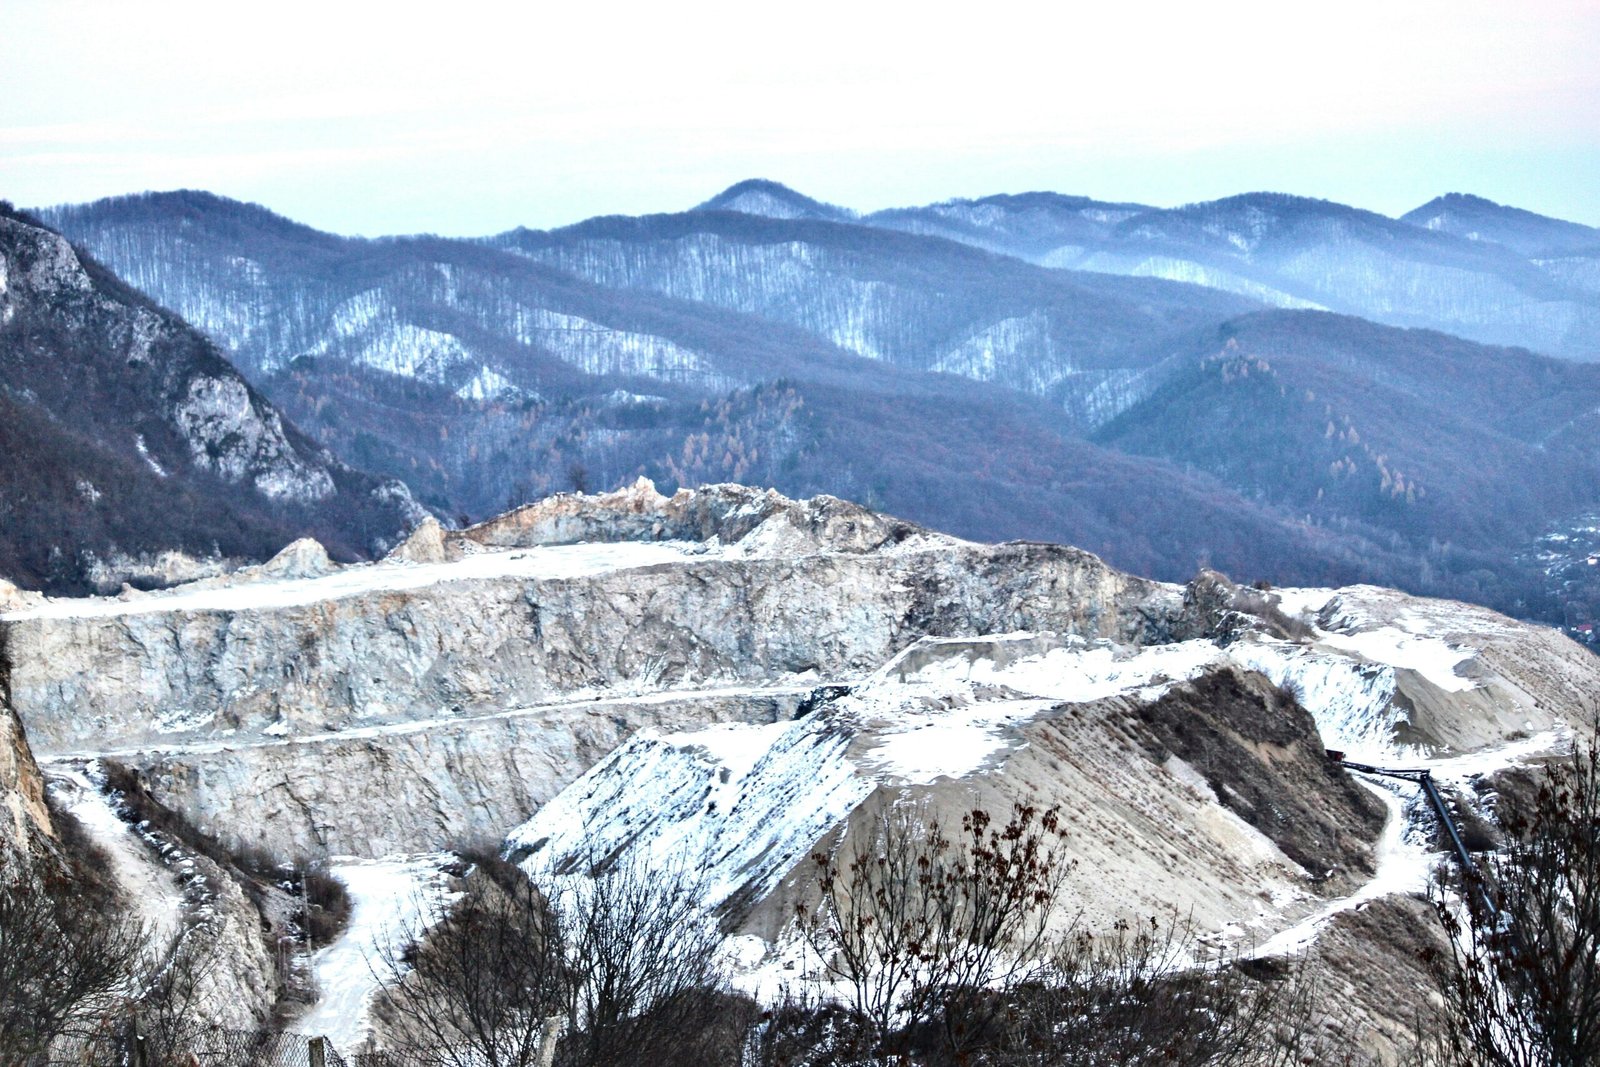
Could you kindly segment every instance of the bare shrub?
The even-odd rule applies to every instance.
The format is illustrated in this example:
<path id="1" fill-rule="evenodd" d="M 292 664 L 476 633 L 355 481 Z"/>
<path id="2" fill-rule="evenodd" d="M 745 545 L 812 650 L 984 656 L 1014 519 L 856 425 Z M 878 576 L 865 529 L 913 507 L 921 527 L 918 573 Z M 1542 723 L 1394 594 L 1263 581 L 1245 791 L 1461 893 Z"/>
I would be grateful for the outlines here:
<path id="1" fill-rule="evenodd" d="M 903 1056 L 918 1029 L 934 1029 L 949 1052 L 959 1055 L 986 1040 L 1004 998 L 994 996 L 1032 977 L 1039 964 L 1048 918 L 1069 865 L 1060 857 L 1061 830 L 1056 810 L 1017 805 L 1005 825 L 995 829 L 988 813 L 976 809 L 963 814 L 960 832 L 952 837 L 925 806 L 900 804 L 886 808 L 868 834 L 862 834 L 844 855 L 814 855 L 821 901 L 814 909 L 798 908 L 799 928 L 828 971 L 845 986 L 852 1011 L 870 1027 L 878 1055 Z"/>
<path id="2" fill-rule="evenodd" d="M 568 1034 L 561 1043 L 556 1062 L 564 1067 L 597 1067 L 624 1062 L 667 1064 L 707 1062 L 703 1042 L 714 1044 L 725 1019 L 724 975 L 717 959 L 722 935 L 704 907 L 705 891 L 698 878 L 681 867 L 656 871 L 636 862 L 606 866 L 590 865 L 590 878 L 571 881 L 558 901 L 571 980 L 567 990 Z"/>
<path id="3" fill-rule="evenodd" d="M 1065 931 L 1047 929 L 1051 915 L 1061 916 L 1066 842 L 1054 810 L 1018 805 L 1000 828 L 980 809 L 964 814 L 960 833 L 950 836 L 923 806 L 898 804 L 838 856 L 814 856 L 821 904 L 800 911 L 800 929 L 843 990 L 843 1004 L 784 1003 L 766 1015 L 751 1044 L 753 1061 L 768 1067 L 808 1067 L 832 1064 L 1004 1065 L 1008 1067 L 1156 1067 L 1281 1067 L 1302 1062 L 1342 1062 L 1320 1039 L 1311 1010 L 1312 987 L 1299 961 L 1257 961 L 1234 957 L 1204 958 L 1191 922 L 1174 916 L 1096 933 L 1076 921 Z"/>
<path id="4" fill-rule="evenodd" d="M 21 1063 L 43 1054 L 52 1042 L 62 1038 L 90 1038 L 135 988 L 147 940 L 146 931 L 113 908 L 81 908 L 72 879 L 0 871 L 0 1063 Z"/>
<path id="5" fill-rule="evenodd" d="M 548 1017 L 562 1013 L 568 979 L 559 926 L 548 902 L 518 870 L 514 879 L 497 878 L 482 867 L 501 860 L 480 856 L 475 869 L 466 876 L 461 897 L 431 929 L 427 918 L 418 918 L 398 931 L 403 948 L 383 947 L 374 968 L 383 984 L 377 1011 L 394 1025 L 402 1039 L 421 1048 L 421 1061 L 448 1067 L 530 1067 L 537 1062 Z M 415 909 L 426 917 L 432 908 Z"/>
<path id="6" fill-rule="evenodd" d="M 127 1036 L 140 1042 L 145 1067 L 192 1067 L 194 1050 L 204 1046 L 213 1028 L 203 1011 L 202 994 L 218 965 L 212 929 L 203 921 L 185 926 L 148 962 L 138 994 L 128 1009 L 133 1032 Z"/>
<path id="7" fill-rule="evenodd" d="M 1280 1067 L 1303 1062 L 1332 1062 L 1318 1046 L 1309 1015 L 1313 988 L 1296 960 L 1252 960 L 1234 956 L 1200 960 L 1192 923 L 1174 916 L 1164 922 L 1154 916 L 1139 924 L 1118 923 L 1102 934 L 1078 928 L 1057 941 L 1044 974 L 1009 997 L 1008 1029 L 1000 1042 L 1002 1063 L 1020 1065 L 1082 1064 L 1086 1067 L 1154 1067 L 1159 1064 L 1192 1067 Z"/>
<path id="8" fill-rule="evenodd" d="M 1463 906 L 1438 878 L 1432 896 L 1452 948 L 1437 964 L 1446 1007 L 1442 1028 L 1448 1063 L 1488 1067 L 1589 1067 L 1600 1062 L 1600 748 L 1593 737 L 1565 760 L 1547 766 L 1529 810 L 1503 813 L 1506 848 L 1483 859 L 1481 867 L 1465 877 Z"/>

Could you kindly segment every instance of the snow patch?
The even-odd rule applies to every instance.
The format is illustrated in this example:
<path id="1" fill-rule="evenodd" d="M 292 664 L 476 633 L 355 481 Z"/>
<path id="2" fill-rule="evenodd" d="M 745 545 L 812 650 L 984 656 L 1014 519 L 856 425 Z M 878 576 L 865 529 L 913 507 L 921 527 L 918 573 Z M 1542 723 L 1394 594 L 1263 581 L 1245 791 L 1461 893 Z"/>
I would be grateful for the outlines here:
<path id="1" fill-rule="evenodd" d="M 183 897 L 172 873 L 156 858 L 117 812 L 104 792 L 93 764 L 86 770 L 61 765 L 51 769 L 47 788 L 59 804 L 78 821 L 90 837 L 106 854 L 116 884 L 123 889 L 157 939 L 164 939 L 176 934 L 182 920 Z"/>
<path id="2" fill-rule="evenodd" d="M 1396 626 L 1387 626 L 1351 634 L 1330 633 L 1322 636 L 1321 641 L 1328 646 L 1353 652 L 1366 659 L 1415 672 L 1444 692 L 1462 692 L 1476 687 L 1478 683 L 1457 673 L 1457 668 L 1476 654 L 1477 649 L 1452 645 L 1437 637 L 1418 635 Z"/>
<path id="3" fill-rule="evenodd" d="M 3 621 L 54 618 L 99 618 L 156 612 L 270 610 L 296 607 L 376 592 L 411 590 L 452 581 L 483 581 L 505 578 L 533 580 L 583 577 L 604 572 L 683 561 L 696 546 L 678 542 L 621 542 L 617 543 L 547 546 L 510 550 L 486 550 L 453 562 L 420 565 L 393 561 L 353 565 L 321 577 L 285 580 L 264 580 L 214 588 L 169 590 L 128 601 L 104 598 L 47 599 L 42 605 L 0 616 Z"/>
<path id="4" fill-rule="evenodd" d="M 150 453 L 143 434 L 138 434 L 135 439 L 136 450 L 153 472 L 159 477 L 164 478 L 168 477 L 168 473 L 155 459 Z"/>
<path id="5" fill-rule="evenodd" d="M 1312 715 L 1324 742 L 1361 761 L 1380 763 L 1406 754 L 1392 739 L 1404 713 L 1392 703 L 1397 689 L 1394 668 L 1386 664 L 1363 663 L 1338 653 L 1328 654 L 1285 642 L 1244 640 L 1229 647 L 1229 655 L 1242 666 L 1260 672 L 1275 684 L 1289 690 Z"/>
<path id="6" fill-rule="evenodd" d="M 385 955 L 397 956 L 406 932 L 428 927 L 441 918 L 451 901 L 441 868 L 454 857 L 445 853 L 394 857 L 373 861 L 339 858 L 329 867 L 330 873 L 346 885 L 353 905 L 348 926 L 339 938 L 313 955 L 312 970 L 320 999 L 293 1024 L 298 1032 L 326 1037 L 342 1052 L 353 1051 L 370 1032 L 369 1001 L 377 987 Z"/>
<path id="7" fill-rule="evenodd" d="M 819 839 L 865 798 L 873 786 L 844 756 L 853 735 L 815 713 L 803 719 L 762 726 L 741 724 L 661 736 L 642 731 L 559 795 L 506 838 L 506 849 L 537 882 L 548 887 L 584 873 L 591 861 L 626 852 L 652 870 L 681 864 L 703 884 L 707 908 L 721 908 L 736 896 L 766 896 Z"/>
<path id="8" fill-rule="evenodd" d="M 463 399 L 481 402 L 490 402 L 506 396 L 519 395 L 521 391 L 508 379 L 491 368 L 485 366 L 480 369 L 475 376 L 456 390 L 456 395 Z"/>
<path id="9" fill-rule="evenodd" d="M 1157 689 L 1194 677 L 1224 657 L 1213 642 L 1198 640 L 1135 649 L 1106 642 L 1089 643 L 1080 638 L 1017 632 L 975 639 L 953 638 L 926 638 L 909 647 L 876 673 L 863 692 L 888 682 L 946 689 L 963 686 L 993 686 L 1063 702 L 1088 702 L 1136 689 Z"/>

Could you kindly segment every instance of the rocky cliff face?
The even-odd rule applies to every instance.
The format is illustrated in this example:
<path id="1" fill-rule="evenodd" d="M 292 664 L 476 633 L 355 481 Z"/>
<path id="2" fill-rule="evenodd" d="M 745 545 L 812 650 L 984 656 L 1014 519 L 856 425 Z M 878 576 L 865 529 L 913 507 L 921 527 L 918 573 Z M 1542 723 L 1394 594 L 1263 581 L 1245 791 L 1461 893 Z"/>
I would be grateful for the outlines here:
<path id="1" fill-rule="evenodd" d="M 421 565 L 399 562 L 345 569 L 321 578 L 214 585 L 110 601 L 57 602 L 7 615 L 16 664 L 13 687 L 28 716 L 35 743 L 53 752 L 268 738 L 495 712 L 595 693 L 634 694 L 772 682 L 795 676 L 834 678 L 865 673 L 916 637 L 1034 629 L 1140 641 L 1159 629 L 1177 606 L 1171 589 L 1120 574 L 1086 553 L 1044 544 L 973 545 L 921 532 L 826 498 L 799 507 L 750 490 L 685 493 L 672 502 L 641 488 L 607 497 L 587 520 L 562 514 L 571 498 L 450 539 L 455 561 Z M 626 540 L 642 528 L 666 536 L 717 523 L 734 541 Z M 561 544 L 579 533 L 624 538 L 613 544 Z"/>
<path id="2" fill-rule="evenodd" d="M 732 485 L 664 497 L 645 482 L 609 495 L 555 497 L 461 532 L 425 524 L 384 563 L 338 568 L 311 542 L 297 542 L 266 566 L 166 592 L 94 601 L 20 601 L 2 620 L 16 660 L 12 690 L 36 746 L 50 758 L 111 754 L 144 770 L 161 800 L 219 836 L 283 853 L 373 855 L 495 840 L 641 729 L 663 735 L 718 723 L 783 723 L 866 678 L 918 641 L 1022 633 L 1110 642 L 1129 653 L 1188 637 L 1284 687 L 1312 712 L 1327 742 L 1381 757 L 1411 750 L 1443 754 L 1495 747 L 1510 733 L 1550 730 L 1600 684 L 1590 657 L 1561 637 L 1478 610 L 1369 589 L 1259 594 L 1210 579 L 1187 590 L 1131 578 L 1074 549 L 1039 544 L 972 545 L 829 498 L 801 502 Z"/>
<path id="3" fill-rule="evenodd" d="M 863 676 L 917 638 L 1030 629 L 1136 642 L 1157 638 L 1182 606 L 1175 590 L 1120 574 L 1086 553 L 1047 545 L 982 546 L 955 541 L 829 498 L 800 503 L 734 486 L 664 498 L 645 483 L 607 497 L 559 498 L 458 534 L 425 527 L 387 562 L 303 578 L 323 568 L 278 560 L 253 575 L 116 600 L 43 603 L 4 616 L 18 663 L 14 685 L 36 743 L 54 755 L 114 752 L 144 762 L 176 807 L 224 828 L 223 812 L 251 816 L 230 829 L 288 847 L 366 853 L 497 836 L 644 724 L 671 728 L 724 720 L 765 722 L 790 712 L 820 684 Z M 377 803 L 370 780 L 385 767 L 403 804 Z"/>
<path id="4" fill-rule="evenodd" d="M 1356 907 L 1420 890 L 1434 859 L 1408 827 L 1404 794 L 1362 786 L 1321 756 L 1325 745 L 1372 762 L 1425 766 L 1460 788 L 1479 775 L 1553 749 L 1593 717 L 1600 661 L 1557 634 L 1471 607 L 1374 588 L 1249 590 L 1207 573 L 1185 588 L 1129 578 L 1085 553 L 1055 545 L 966 543 L 826 497 L 804 502 L 733 485 L 663 496 L 644 482 L 612 495 L 556 497 L 460 532 L 425 523 L 383 563 L 342 567 L 302 540 L 262 567 L 158 593 L 75 601 L 13 596 L 0 624 L 11 651 L 13 700 L 47 767 L 67 775 L 78 758 L 114 754 L 159 802 L 230 845 L 259 845 L 279 855 L 378 857 L 499 841 L 541 881 L 575 877 L 596 855 L 690 863 L 706 875 L 706 895 L 756 967 L 789 974 L 788 920 L 809 891 L 804 859 L 863 830 L 884 806 L 910 798 L 954 825 L 973 806 L 1003 813 L 1015 802 L 1060 806 L 1078 859 L 1067 897 L 1098 921 L 1174 907 L 1195 917 L 1207 943 L 1296 952 L 1330 929 L 1348 942 Z"/>
<path id="5" fill-rule="evenodd" d="M 304 437 L 244 381 L 218 350 L 184 321 L 129 289 L 59 236 L 26 217 L 0 209 L 0 462 L 0 530 L 0 570 L 21 583 L 58 590 L 116 583 L 116 572 L 153 569 L 147 558 L 177 548 L 197 555 L 258 557 L 296 528 L 313 531 L 346 554 L 395 540 L 423 514 L 403 486 L 354 472 Z"/>
<path id="6" fill-rule="evenodd" d="M 0 629 L 0 868 L 4 867 L 9 859 L 17 859 L 31 852 L 34 842 L 41 837 L 51 837 L 54 833 L 45 801 L 43 780 L 22 727 L 10 703 L 9 661 L 4 631 Z"/>

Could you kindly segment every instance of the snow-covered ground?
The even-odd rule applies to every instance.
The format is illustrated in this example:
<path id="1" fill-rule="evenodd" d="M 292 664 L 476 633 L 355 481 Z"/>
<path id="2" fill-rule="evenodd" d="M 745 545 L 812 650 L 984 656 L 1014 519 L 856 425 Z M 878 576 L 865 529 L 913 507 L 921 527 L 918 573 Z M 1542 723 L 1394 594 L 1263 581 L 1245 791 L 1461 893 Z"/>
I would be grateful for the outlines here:
<path id="1" fill-rule="evenodd" d="M 873 769 L 908 782 L 931 782 L 941 777 L 958 778 L 971 775 L 1010 744 L 1015 727 L 1059 703 L 1083 703 L 1130 691 L 1153 700 L 1165 686 L 1193 677 L 1222 657 L 1214 643 L 1199 641 L 1134 649 L 1072 638 L 1059 641 L 1024 631 L 975 639 L 924 639 L 907 648 L 854 691 L 852 698 L 863 717 L 873 719 L 880 741 L 867 760 Z M 979 690 L 1010 695 L 1014 699 L 975 698 Z"/>
<path id="2" fill-rule="evenodd" d="M 1335 917 L 1386 895 L 1424 893 L 1435 865 L 1450 861 L 1449 854 L 1430 852 L 1424 843 L 1432 838 L 1436 816 L 1421 799 L 1420 786 L 1408 782 L 1355 773 L 1355 777 L 1384 801 L 1389 814 L 1376 850 L 1377 868 L 1372 878 L 1353 893 L 1330 903 L 1313 915 L 1278 934 L 1257 948 L 1256 956 L 1286 955 L 1303 950 L 1314 941 L 1324 926 Z M 1559 727 L 1485 752 L 1439 759 L 1411 758 L 1400 769 L 1427 769 L 1440 784 L 1467 788 L 1471 779 L 1571 748 L 1572 731 Z"/>
<path id="3" fill-rule="evenodd" d="M 142 920 L 160 942 L 176 933 L 183 916 L 183 893 L 175 872 L 167 867 L 120 817 L 94 777 L 93 771 L 70 766 L 50 768 L 48 787 L 56 801 L 83 826 L 91 840 L 101 848 L 109 859 L 114 877 L 138 910 Z"/>
<path id="4" fill-rule="evenodd" d="M 129 598 L 57 598 L 0 617 L 0 621 L 21 621 L 30 619 L 110 617 L 151 612 L 271 610 L 331 601 L 372 592 L 411 590 L 445 582 L 493 580 L 503 578 L 550 579 L 576 578 L 606 572 L 676 562 L 705 552 L 704 546 L 683 542 L 622 542 L 550 546 L 503 550 L 487 549 L 452 562 L 428 564 L 389 561 L 348 566 L 321 577 L 294 579 L 261 579 L 228 585 L 176 589 Z"/>
<path id="5" fill-rule="evenodd" d="M 881 784 L 910 785 L 971 776 L 1020 743 L 1020 727 L 1061 703 L 1082 703 L 1129 691 L 1151 700 L 1167 686 L 1197 674 L 1222 656 L 1213 644 L 1199 641 L 1137 650 L 1028 632 L 971 639 L 919 640 L 826 710 L 772 725 L 727 724 L 689 732 L 661 734 L 642 730 L 507 836 L 506 845 L 540 881 L 586 857 L 630 853 L 646 865 L 681 864 L 703 879 L 708 907 L 718 907 L 737 894 L 767 895 L 823 836 Z"/>
<path id="6" fill-rule="evenodd" d="M 1406 757 L 1394 740 L 1394 730 L 1404 712 L 1393 703 L 1397 690 L 1394 666 L 1387 663 L 1371 663 L 1355 657 L 1283 641 L 1247 638 L 1231 644 L 1227 653 L 1236 663 L 1265 675 L 1270 681 L 1291 691 L 1314 718 L 1325 745 L 1345 751 L 1353 759 L 1377 763 Z"/>
<path id="7" fill-rule="evenodd" d="M 1445 692 L 1460 692 L 1474 687 L 1477 683 L 1456 673 L 1459 665 L 1471 659 L 1478 650 L 1468 647 L 1453 645 L 1437 637 L 1416 634 L 1396 626 L 1387 626 L 1352 634 L 1325 634 L 1321 642 L 1330 647 L 1352 651 L 1367 659 L 1414 671 Z"/>
<path id="8" fill-rule="evenodd" d="M 369 1033 L 368 1002 L 379 983 L 385 954 L 398 955 L 407 931 L 415 931 L 434 922 L 449 903 L 441 866 L 453 858 L 445 853 L 372 860 L 336 859 L 329 871 L 347 886 L 353 904 L 348 926 L 336 941 L 313 954 L 312 969 L 319 995 L 318 1001 L 291 1025 L 301 1034 L 326 1036 L 341 1052 L 355 1048 Z"/>
<path id="9" fill-rule="evenodd" d="M 1388 781 L 1380 785 L 1362 778 L 1363 783 L 1384 802 L 1389 814 L 1375 852 L 1378 865 L 1373 877 L 1348 896 L 1330 902 L 1310 916 L 1278 933 L 1256 948 L 1253 954 L 1257 956 L 1278 956 L 1301 952 L 1314 942 L 1323 928 L 1338 915 L 1386 895 L 1418 893 L 1426 889 L 1433 865 L 1440 857 L 1427 851 L 1418 841 L 1419 834 L 1408 833 L 1405 794 L 1418 788 L 1398 781 Z"/>
<path id="10" fill-rule="evenodd" d="M 621 705 L 630 708 L 694 700 L 763 699 L 802 696 L 822 687 L 843 683 L 809 679 L 803 684 L 739 686 L 661 690 L 636 694 L 611 690 L 582 690 L 561 701 L 517 707 L 482 715 L 453 715 L 298 735 L 286 733 L 287 727 L 269 727 L 261 732 L 267 736 L 254 739 L 229 733 L 223 740 L 142 745 L 137 747 L 51 754 L 40 759 L 50 765 L 93 758 L 124 758 L 156 753 L 172 756 L 212 754 L 250 748 L 308 746 L 427 733 L 439 730 L 459 730 L 474 723 L 523 718 L 539 719 L 567 709 L 581 709 L 589 713 L 606 713 Z"/>

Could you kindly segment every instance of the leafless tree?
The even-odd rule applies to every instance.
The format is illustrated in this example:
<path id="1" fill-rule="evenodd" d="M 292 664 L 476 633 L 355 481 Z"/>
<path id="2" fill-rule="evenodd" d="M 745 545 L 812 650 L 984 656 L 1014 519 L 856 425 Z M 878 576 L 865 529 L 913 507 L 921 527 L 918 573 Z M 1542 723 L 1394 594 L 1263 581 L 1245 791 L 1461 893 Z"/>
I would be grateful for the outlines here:
<path id="1" fill-rule="evenodd" d="M 1450 1063 L 1480 1067 L 1592 1067 L 1600 1062 L 1600 748 L 1593 737 L 1568 758 L 1546 766 L 1528 812 L 1502 812 L 1507 841 L 1502 850 L 1487 856 L 1478 871 L 1468 873 L 1459 896 L 1436 882 L 1433 898 L 1452 947 L 1439 968 L 1446 1007 L 1443 1030 Z"/>
<path id="2" fill-rule="evenodd" d="M 478 855 L 464 882 L 462 895 L 436 924 L 429 921 L 437 914 L 431 904 L 415 909 L 420 916 L 398 931 L 401 948 L 383 948 L 374 967 L 383 983 L 378 1012 L 420 1050 L 413 1055 L 444 1067 L 530 1067 L 537 1063 L 549 1016 L 564 1013 L 568 978 L 559 923 L 547 900 L 520 870 L 491 855 Z"/>
<path id="3" fill-rule="evenodd" d="M 203 1010 L 203 997 L 218 964 L 213 929 L 207 921 L 186 924 L 146 963 L 139 993 L 130 1005 L 132 1032 L 124 1036 L 140 1043 L 145 1067 L 191 1067 L 193 1051 L 203 1045 L 212 1027 Z"/>
<path id="4" fill-rule="evenodd" d="M 840 1006 L 782 1004 L 769 1013 L 754 1043 L 756 1061 L 774 1067 L 868 1063 L 1026 1067 L 1280 1067 L 1303 1062 L 1341 1062 L 1317 1044 L 1310 984 L 1299 961 L 1255 961 L 1200 953 L 1192 923 L 1175 915 L 1093 932 L 1077 918 L 1064 931 L 1049 921 L 1063 916 L 1062 883 L 1071 866 L 1056 811 L 1018 804 L 1002 827 L 979 809 L 964 814 L 960 832 L 950 836 L 924 806 L 902 804 L 885 809 L 872 828 L 837 855 L 815 855 L 820 905 L 799 911 L 801 930 L 847 997 Z"/>
<path id="5" fill-rule="evenodd" d="M 752 1006 L 725 996 L 718 958 L 721 936 L 704 908 L 702 886 L 686 872 L 648 870 L 637 864 L 594 866 L 563 876 L 552 900 L 520 869 L 492 855 L 479 855 L 465 880 L 462 895 L 436 923 L 426 907 L 398 940 L 407 947 L 385 952 L 376 967 L 384 986 L 378 1009 L 395 1037 L 414 1047 L 409 1056 L 440 1067 L 531 1067 L 547 1055 L 569 1067 L 635 1062 L 665 1067 L 678 1063 L 738 1062 L 743 1016 Z"/>
<path id="6" fill-rule="evenodd" d="M 705 1062 L 710 1053 L 705 1044 L 727 1036 L 725 980 L 719 961 L 721 934 L 705 907 L 705 888 L 695 873 L 680 867 L 654 870 L 637 861 L 590 865 L 588 878 L 570 880 L 559 900 L 570 980 L 567 990 L 568 1034 L 561 1044 L 557 1062 L 565 1067 L 603 1067 L 624 1062 L 655 1064 Z M 738 1039 L 731 1040 L 736 1064 Z"/>
<path id="7" fill-rule="evenodd" d="M 995 828 L 988 813 L 975 809 L 963 815 L 960 833 L 952 837 L 926 806 L 898 803 L 885 809 L 870 832 L 858 835 L 843 855 L 815 854 L 820 902 L 814 909 L 799 908 L 800 929 L 825 966 L 848 990 L 850 1008 L 869 1026 L 882 1057 L 904 1057 L 918 1028 L 937 1027 L 948 1050 L 958 1057 L 983 1039 L 1005 1000 L 994 995 L 1029 980 L 1040 965 L 1047 924 L 1068 864 L 1060 854 L 1062 834 L 1056 810 L 1017 804 L 1005 826 Z"/>
<path id="8" fill-rule="evenodd" d="M 89 1039 L 135 990 L 147 942 L 146 931 L 114 907 L 85 906 L 70 879 L 0 869 L 0 1063 L 23 1063 L 44 1053 L 52 1041 L 66 1037 Z"/>

